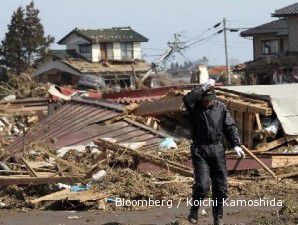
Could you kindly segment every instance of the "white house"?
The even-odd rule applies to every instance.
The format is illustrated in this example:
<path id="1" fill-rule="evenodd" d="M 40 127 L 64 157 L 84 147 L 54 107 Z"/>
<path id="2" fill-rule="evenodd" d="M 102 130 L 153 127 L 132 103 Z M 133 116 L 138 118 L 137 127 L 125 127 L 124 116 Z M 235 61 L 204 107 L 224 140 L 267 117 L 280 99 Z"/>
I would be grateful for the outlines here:
<path id="1" fill-rule="evenodd" d="M 51 82 L 59 85 L 66 84 L 75 85 L 82 76 L 87 75 L 96 75 L 102 78 L 105 82 L 107 86 L 134 87 L 134 75 L 146 72 L 151 66 L 142 59 L 141 42 L 148 42 L 147 38 L 128 27 L 113 27 L 115 28 L 93 30 L 89 29 L 85 30 L 76 28 L 70 32 L 57 43 L 66 46 L 66 50 L 53 50 L 51 58 L 38 65 L 38 67 L 33 76 L 40 81 L 45 82 Z"/>

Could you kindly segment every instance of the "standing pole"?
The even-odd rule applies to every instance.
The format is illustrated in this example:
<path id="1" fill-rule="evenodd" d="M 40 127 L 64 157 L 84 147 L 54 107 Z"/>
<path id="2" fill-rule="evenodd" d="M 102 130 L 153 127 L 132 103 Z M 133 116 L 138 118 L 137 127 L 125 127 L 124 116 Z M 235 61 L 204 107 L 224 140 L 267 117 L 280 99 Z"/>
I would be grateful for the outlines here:
<path id="1" fill-rule="evenodd" d="M 223 18 L 223 24 L 224 38 L 225 50 L 226 66 L 226 76 L 228 80 L 228 85 L 231 85 L 230 68 L 229 65 L 228 53 L 227 40 L 227 33 L 226 22 L 226 18 Z"/>

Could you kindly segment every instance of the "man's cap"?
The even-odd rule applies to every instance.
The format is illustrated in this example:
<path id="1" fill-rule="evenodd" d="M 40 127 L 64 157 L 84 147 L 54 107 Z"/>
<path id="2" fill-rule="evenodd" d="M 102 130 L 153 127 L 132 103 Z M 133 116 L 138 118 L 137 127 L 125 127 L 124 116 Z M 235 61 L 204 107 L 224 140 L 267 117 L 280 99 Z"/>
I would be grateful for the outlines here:
<path id="1" fill-rule="evenodd" d="M 201 101 L 208 100 L 216 100 L 217 98 L 216 99 L 216 94 L 214 90 L 208 90 L 204 92 L 202 96 Z"/>

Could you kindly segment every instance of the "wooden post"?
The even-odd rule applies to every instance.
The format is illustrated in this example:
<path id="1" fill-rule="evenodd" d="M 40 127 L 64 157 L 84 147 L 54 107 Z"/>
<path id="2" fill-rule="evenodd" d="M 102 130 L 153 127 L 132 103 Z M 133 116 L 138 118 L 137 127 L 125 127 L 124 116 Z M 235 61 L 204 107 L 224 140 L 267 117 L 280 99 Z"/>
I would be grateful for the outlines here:
<path id="1" fill-rule="evenodd" d="M 243 141 L 243 112 L 241 111 L 235 110 L 235 113 L 234 111 L 236 125 L 239 131 L 241 141 L 242 139 Z"/>
<path id="2" fill-rule="evenodd" d="M 246 112 L 245 114 L 244 112 L 243 129 L 243 144 L 249 148 L 250 150 L 253 146 L 253 142 L 254 122 L 254 118 L 252 113 Z"/>
<path id="3" fill-rule="evenodd" d="M 257 124 L 258 130 L 262 130 L 262 125 L 260 120 L 260 116 L 259 113 L 255 113 L 255 116 Z"/>

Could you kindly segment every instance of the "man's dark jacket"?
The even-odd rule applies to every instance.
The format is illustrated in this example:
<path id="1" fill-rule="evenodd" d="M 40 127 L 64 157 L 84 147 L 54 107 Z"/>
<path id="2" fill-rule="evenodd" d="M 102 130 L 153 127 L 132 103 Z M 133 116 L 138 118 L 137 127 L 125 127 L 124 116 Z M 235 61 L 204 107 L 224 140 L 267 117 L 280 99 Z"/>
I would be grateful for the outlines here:
<path id="1" fill-rule="evenodd" d="M 207 108 L 200 104 L 200 100 L 202 97 L 205 91 L 203 86 L 198 86 L 190 92 L 183 98 L 184 104 L 189 114 L 191 123 L 191 130 L 193 143 L 199 145 L 205 145 L 217 143 L 222 143 L 224 139 L 224 135 L 232 147 L 239 146 L 241 145 L 240 138 L 234 120 L 231 116 L 226 106 L 222 103 L 218 101 L 215 101 L 214 104 Z"/>

